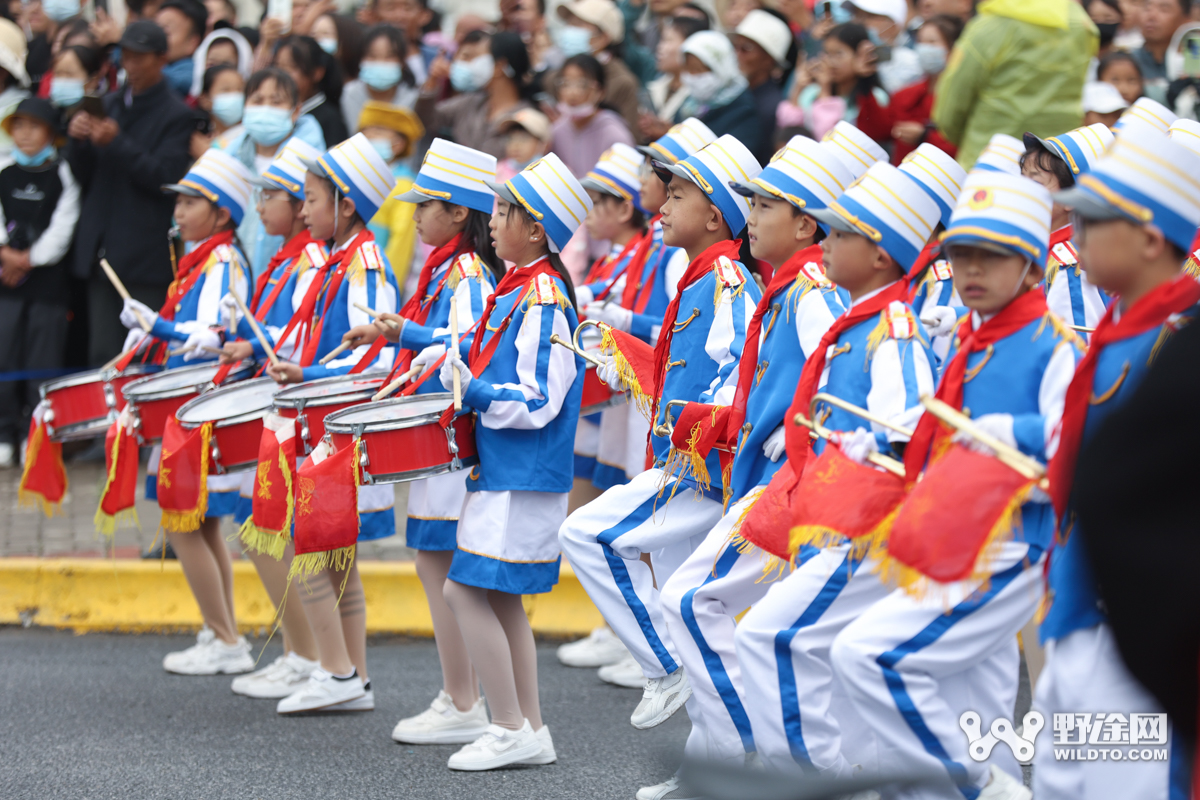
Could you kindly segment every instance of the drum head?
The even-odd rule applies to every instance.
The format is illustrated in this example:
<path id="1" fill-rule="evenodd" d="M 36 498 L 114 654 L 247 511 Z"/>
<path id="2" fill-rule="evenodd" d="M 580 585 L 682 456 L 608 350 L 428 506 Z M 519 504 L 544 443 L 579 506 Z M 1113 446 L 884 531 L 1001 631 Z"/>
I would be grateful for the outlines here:
<path id="1" fill-rule="evenodd" d="M 325 429 L 336 432 L 349 432 L 351 427 L 361 425 L 380 430 L 404 428 L 435 420 L 454 402 L 451 393 L 436 393 L 388 400 L 356 406 L 340 411 L 325 418 Z"/>
<path id="2" fill-rule="evenodd" d="M 320 405 L 322 400 L 364 394 L 368 397 L 379 389 L 387 374 L 381 371 L 320 379 L 284 389 L 277 393 L 274 399 L 277 406 L 294 406 L 303 401 L 305 405 Z"/>
<path id="3" fill-rule="evenodd" d="M 589 326 L 579 336 L 579 342 L 582 348 L 586 351 L 599 351 L 603 337 L 602 333 L 597 327 Z"/>
<path id="4" fill-rule="evenodd" d="M 179 392 L 185 393 L 212 380 L 220 368 L 219 364 L 212 362 L 206 364 L 190 367 L 181 367 L 168 370 L 139 380 L 126 386 L 122 390 L 126 397 L 153 397 L 157 395 L 169 396 Z M 244 362 L 234 368 L 230 374 L 229 379 L 234 380 L 247 375 L 247 369 L 252 366 L 252 362 Z"/>
<path id="5" fill-rule="evenodd" d="M 271 407 L 273 394 L 278 391 L 278 386 L 272 378 L 261 378 L 212 391 L 185 404 L 176 414 L 180 422 L 198 424 L 209 421 L 216 421 L 264 412 Z"/>

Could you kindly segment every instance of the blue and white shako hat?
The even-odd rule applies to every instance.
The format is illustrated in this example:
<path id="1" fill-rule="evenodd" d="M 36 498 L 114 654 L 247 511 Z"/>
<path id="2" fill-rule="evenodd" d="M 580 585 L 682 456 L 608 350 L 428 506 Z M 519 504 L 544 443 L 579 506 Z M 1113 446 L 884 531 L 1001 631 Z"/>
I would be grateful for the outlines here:
<path id="1" fill-rule="evenodd" d="M 611 148 L 603 153 L 597 163 L 581 182 L 585 188 L 632 202 L 635 207 L 644 214 L 646 210 L 641 206 L 640 195 L 642 181 L 639 173 L 644 160 L 641 154 L 632 146 L 622 143 L 614 143 Z"/>
<path id="2" fill-rule="evenodd" d="M 670 128 L 668 132 L 651 144 L 644 146 L 637 146 L 637 150 L 655 160 L 665 163 L 674 163 L 693 154 L 717 138 L 708 126 L 695 117 L 690 117 Z"/>
<path id="3" fill-rule="evenodd" d="M 427 152 L 411 188 L 396 196 L 399 201 L 418 204 L 437 199 L 490 214 L 494 206 L 494 196 L 485 181 L 495 181 L 498 160 L 492 155 L 436 137 Z"/>
<path id="4" fill-rule="evenodd" d="M 162 190 L 197 197 L 202 197 L 219 206 L 228 210 L 235 225 L 240 225 L 251 196 L 253 173 L 234 156 L 215 148 L 210 148 L 191 167 L 182 179 L 176 183 L 163 185 Z"/>
<path id="5" fill-rule="evenodd" d="M 975 169 L 967 176 L 962 191 L 942 239 L 943 247 L 956 244 L 975 246 L 1021 256 L 1044 268 L 1049 248 L 1052 202 L 1050 192 L 1042 185 L 1026 177 L 992 170 Z"/>
<path id="6" fill-rule="evenodd" d="M 304 200 L 304 183 L 305 175 L 308 170 L 304 160 L 315 162 L 321 155 L 321 151 L 297 137 L 293 137 L 285 143 L 283 148 L 261 175 L 253 180 L 254 184 L 262 188 L 273 189 L 283 189 L 296 198 Z"/>
<path id="7" fill-rule="evenodd" d="M 982 169 L 1004 172 L 1015 175 L 1021 175 L 1020 159 L 1025 151 L 1025 147 L 1022 141 L 1010 135 L 1002 133 L 995 133 L 979 155 L 971 171 Z"/>
<path id="8" fill-rule="evenodd" d="M 592 202 L 585 189 L 556 154 L 550 152 L 503 184 L 485 180 L 486 185 L 498 196 L 510 203 L 520 205 L 545 229 L 551 252 L 558 253 L 569 241 L 592 208 Z"/>
<path id="9" fill-rule="evenodd" d="M 1028 132 L 1024 134 L 1023 139 L 1027 148 L 1038 142 L 1049 151 L 1067 164 L 1073 175 L 1077 176 L 1090 169 L 1111 144 L 1115 138 L 1113 133 L 1104 123 L 1096 123 L 1091 125 L 1082 127 L 1057 136 L 1042 138 Z"/>
<path id="10" fill-rule="evenodd" d="M 1200 155 L 1200 122 L 1185 118 L 1180 118 L 1171 124 L 1168 130 L 1168 137 L 1179 144 Z"/>
<path id="11" fill-rule="evenodd" d="M 937 204 L 940 210 L 940 220 L 944 226 L 948 225 L 952 212 L 962 190 L 962 185 L 968 173 L 948 153 L 929 143 L 923 143 L 903 159 L 899 169 L 916 181 Z"/>
<path id="12" fill-rule="evenodd" d="M 859 129 L 844 121 L 839 121 L 822 139 L 821 144 L 833 152 L 853 176 L 854 181 L 858 179 L 875 163 L 888 160 L 888 155 L 881 146 Z"/>
<path id="13" fill-rule="evenodd" d="M 783 200 L 804 211 L 825 208 L 851 185 L 856 177 L 842 162 L 832 148 L 807 137 L 797 135 L 773 156 L 769 164 L 755 177 L 748 181 L 735 180 L 729 182 L 730 189 L 745 197 L 760 196 L 770 199 Z M 829 231 L 827 223 L 818 222 L 826 235 Z"/>
<path id="14" fill-rule="evenodd" d="M 1113 127 L 1114 132 L 1118 132 L 1127 124 L 1133 121 L 1140 121 L 1148 124 L 1165 134 L 1178 117 L 1174 112 L 1160 103 L 1147 97 L 1141 97 L 1123 113 Z"/>
<path id="15" fill-rule="evenodd" d="M 396 183 L 389 167 L 364 135 L 360 132 L 331 148 L 315 160 L 301 159 L 308 171 L 332 181 L 341 194 L 355 202 L 356 211 L 364 222 L 369 221 L 387 198 Z"/>
<path id="16" fill-rule="evenodd" d="M 1200 154 L 1172 139 L 1152 124 L 1136 119 L 1123 126 L 1109 150 L 1088 173 L 1082 175 L 1074 187 L 1054 194 L 1054 199 L 1087 219 L 1125 219 L 1139 225 L 1152 224 L 1159 228 L 1167 239 L 1187 252 L 1200 224 Z"/>
<path id="17" fill-rule="evenodd" d="M 887 162 L 878 162 L 870 167 L 864 175 L 826 209 L 812 211 L 813 215 L 833 228 L 865 237 L 879 246 L 907 273 L 918 257 L 940 219 L 940 210 L 937 204 L 916 180 Z"/>
<path id="18" fill-rule="evenodd" d="M 692 182 L 708 195 L 712 203 L 717 206 L 734 237 L 744 228 L 751 209 L 750 200 L 729 187 L 732 181 L 747 183 L 760 174 L 763 168 L 742 142 L 731 135 L 725 134 L 695 153 L 674 164 L 668 164 L 655 160 L 653 164 L 660 177 L 665 177 L 666 172 Z"/>

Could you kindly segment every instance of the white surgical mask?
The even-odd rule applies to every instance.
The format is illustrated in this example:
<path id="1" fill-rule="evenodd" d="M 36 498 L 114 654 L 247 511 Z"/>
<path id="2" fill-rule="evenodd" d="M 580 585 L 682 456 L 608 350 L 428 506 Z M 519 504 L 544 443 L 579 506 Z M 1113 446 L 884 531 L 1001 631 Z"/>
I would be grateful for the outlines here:
<path id="1" fill-rule="evenodd" d="M 338 48 L 338 40 L 335 38 L 321 38 L 317 40 L 318 44 L 322 50 L 331 55 L 335 55 Z"/>
<path id="2" fill-rule="evenodd" d="M 480 90 L 486 87 L 493 77 L 495 70 L 495 60 L 490 54 L 484 54 L 468 61 L 464 60 L 455 61 L 451 66 L 449 78 L 453 87 L 457 92 L 471 92 Z"/>
<path id="3" fill-rule="evenodd" d="M 585 28 L 567 25 L 557 29 L 553 36 L 554 43 L 565 57 L 569 58 L 576 55 L 591 53 L 591 32 Z"/>
<path id="4" fill-rule="evenodd" d="M 942 45 L 923 43 L 917 43 L 914 48 L 921 68 L 926 75 L 939 75 L 945 68 L 947 57 L 947 49 Z"/>
<path id="5" fill-rule="evenodd" d="M 712 100 L 720 90 L 722 86 L 721 79 L 713 72 L 694 74 L 684 72 L 680 77 L 682 83 L 692 97 L 700 103 L 704 104 Z"/>
<path id="6" fill-rule="evenodd" d="M 559 113 L 568 118 L 574 120 L 584 119 L 589 117 L 595 113 L 597 109 L 596 105 L 588 103 L 577 105 L 570 105 L 560 101 L 556 106 Z"/>

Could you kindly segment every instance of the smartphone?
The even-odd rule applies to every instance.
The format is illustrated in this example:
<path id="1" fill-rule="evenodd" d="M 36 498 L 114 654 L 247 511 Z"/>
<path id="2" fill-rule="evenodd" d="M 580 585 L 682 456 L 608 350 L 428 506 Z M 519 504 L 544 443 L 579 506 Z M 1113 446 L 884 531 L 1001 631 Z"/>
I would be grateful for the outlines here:
<path id="1" fill-rule="evenodd" d="M 821 16 L 824 18 L 832 18 L 833 8 L 833 4 L 832 0 L 824 0 L 821 4 Z"/>
<path id="2" fill-rule="evenodd" d="M 876 59 L 877 63 L 881 63 L 888 62 L 892 59 L 893 49 L 892 45 L 880 44 L 875 46 Z"/>
<path id="3" fill-rule="evenodd" d="M 1183 49 L 1182 47 L 1184 57 L 1183 64 L 1183 75 L 1187 77 L 1200 77 L 1200 32 L 1193 32 L 1183 39 Z"/>
<path id="4" fill-rule="evenodd" d="M 83 111 L 98 119 L 103 119 L 107 116 L 100 97 L 95 95 L 85 95 L 77 105 L 76 110 Z"/>
<path id="5" fill-rule="evenodd" d="M 292 0 L 268 0 L 267 17 L 274 18 L 280 20 L 283 24 L 283 34 L 290 33 L 293 13 L 293 7 Z"/>

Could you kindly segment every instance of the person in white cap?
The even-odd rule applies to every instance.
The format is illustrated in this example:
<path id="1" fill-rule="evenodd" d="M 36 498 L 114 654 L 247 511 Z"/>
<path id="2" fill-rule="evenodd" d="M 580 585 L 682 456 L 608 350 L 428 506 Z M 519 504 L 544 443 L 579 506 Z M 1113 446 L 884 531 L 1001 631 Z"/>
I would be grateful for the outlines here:
<path id="1" fill-rule="evenodd" d="M 23 31 L 9 19 L 0 23 L 0 93 L 0 119 L 7 117 L 21 100 L 29 96 L 28 86 L 30 82 L 25 67 L 27 51 L 27 41 Z M 0 155 L 6 155 L 11 152 L 13 146 L 10 135 L 0 132 Z"/>
<path id="2" fill-rule="evenodd" d="M 853 0 L 845 3 L 852 8 L 853 19 L 873 33 L 876 46 L 888 48 L 881 54 L 877 49 L 875 62 L 882 85 L 887 92 L 892 93 L 919 80 L 923 73 L 916 51 L 905 45 L 909 5 L 907 0 Z"/>
<path id="3" fill-rule="evenodd" d="M 777 472 L 739 531 L 741 538 L 796 567 L 776 583 L 738 624 L 734 641 L 748 696 L 747 709 L 759 758 L 770 769 L 842 777 L 872 759 L 873 735 L 835 690 L 828 651 L 838 632 L 889 592 L 873 572 L 869 552 L 879 539 L 873 530 L 854 540 L 827 528 L 793 526 L 791 510 L 796 497 L 828 497 L 840 478 L 819 468 L 831 458 L 885 463 L 909 437 L 899 431 L 911 427 L 920 412 L 919 396 L 932 392 L 934 358 L 907 301 L 907 281 L 903 280 L 941 217 L 938 205 L 914 179 L 887 163 L 876 163 L 844 193 L 811 215 L 832 228 L 824 243 L 826 276 L 849 294 L 848 312 L 838 317 L 807 357 L 786 419 L 814 415 L 830 436 L 811 445 L 807 430 L 795 424 L 787 429 L 788 464 Z M 873 422 L 865 429 L 863 417 L 816 397 L 821 391 L 900 428 L 894 429 Z M 806 485 L 815 472 L 828 482 L 818 489 Z"/>
<path id="4" fill-rule="evenodd" d="M 1085 125 L 1089 126 L 1093 124 L 1100 123 L 1112 129 L 1128 105 L 1117 88 L 1111 83 L 1097 80 L 1085 84 L 1083 96 L 1084 120 Z"/>
<path id="5" fill-rule="evenodd" d="M 879 738 L 879 771 L 922 775 L 919 797 L 941 799 L 1030 800 L 1008 746 L 995 748 L 986 761 L 969 752 L 964 727 L 986 732 L 996 719 L 1010 721 L 1018 692 L 1019 660 L 1017 634 L 1035 614 L 1041 595 L 1044 557 L 1053 535 L 1055 516 L 1046 493 L 1034 491 L 1022 476 L 1003 493 L 992 466 L 1005 470 L 989 447 L 947 428 L 930 413 L 923 414 L 904 455 L 909 484 L 924 476 L 897 513 L 882 564 L 883 574 L 899 587 L 852 622 L 834 639 L 831 655 L 834 671 L 858 712 Z M 1077 338 L 1051 314 L 1039 284 L 1049 248 L 1051 205 L 1048 191 L 1027 178 L 981 169 L 968 176 L 941 242 L 954 267 L 954 283 L 971 313 L 959 322 L 936 397 L 960 413 L 969 408 L 973 425 L 1043 465 L 1053 454 L 1066 390 L 1082 352 Z M 1024 717 L 1024 738 L 1036 740 L 1038 722 Z M 1000 496 L 990 504 L 978 489 L 985 486 Z M 930 499 L 945 510 L 922 516 Z"/>
<path id="6" fill-rule="evenodd" d="M 625 40 L 625 21 L 622 12 L 612 0 L 570 0 L 557 6 L 557 13 L 562 22 L 553 32 L 554 41 L 566 58 L 578 55 L 591 55 L 601 62 L 604 71 L 603 84 L 607 103 L 624 119 L 630 130 L 638 130 L 638 103 L 639 81 L 624 61 L 613 50 Z M 553 97 L 558 98 L 558 78 L 563 77 L 560 71 L 551 71 L 545 78 L 545 84 Z"/>
<path id="7" fill-rule="evenodd" d="M 772 9 L 757 8 L 747 13 L 731 37 L 737 56 L 739 69 L 748 82 L 748 86 L 756 104 L 761 135 L 760 145 L 753 152 L 760 163 L 767 163 L 775 150 L 776 110 L 784 98 L 782 87 L 792 69 L 799 48 L 784 15 Z"/>
<path id="8" fill-rule="evenodd" d="M 484 308 L 477 334 L 448 352 L 437 377 L 446 391 L 460 385 L 463 411 L 476 414 L 475 441 L 479 462 L 468 475 L 466 499 L 459 515 L 456 546 L 443 594 L 457 621 L 491 713 L 491 723 L 481 735 L 449 758 L 449 769 L 480 772 L 519 763 L 548 764 L 556 760 L 553 740 L 541 716 L 535 645 L 521 595 L 548 593 L 558 580 L 561 558 L 556 533 L 565 516 L 572 479 L 571 443 L 576 428 L 584 378 L 583 361 L 568 348 L 550 342 L 552 334 L 569 341 L 578 324 L 571 281 L 558 255 L 591 209 L 587 193 L 558 157 L 551 153 L 505 183 L 484 179 L 498 199 L 490 227 L 498 258 L 512 263 Z"/>
<path id="9" fill-rule="evenodd" d="M 766 132 L 760 129 L 756 106 L 746 79 L 740 72 L 734 48 L 728 37 L 715 31 L 707 30 L 692 35 L 683 43 L 682 51 L 686 63 L 681 78 L 695 105 L 684 105 L 717 136 L 731 135 L 755 153 L 770 147 L 763 144 Z"/>
<path id="10" fill-rule="evenodd" d="M 715 451 L 706 458 L 687 442 L 694 425 L 713 427 L 712 415 L 702 411 L 696 420 L 676 418 L 676 406 L 692 402 L 729 405 L 738 381 L 737 362 L 744 345 L 745 327 L 761 294 L 738 260 L 740 241 L 732 237 L 744 227 L 750 202 L 729 188 L 729 181 L 750 180 L 761 171 L 750 150 L 731 136 L 723 136 L 677 163 L 654 162 L 655 169 L 668 185 L 662 220 L 664 244 L 684 248 L 691 260 L 666 311 L 655 348 L 612 328 L 605 331 L 606 360 L 599 375 L 615 388 L 628 388 L 653 425 L 654 466 L 573 513 L 562 526 L 558 537 L 582 585 L 616 634 L 639 662 L 646 679 L 641 700 L 631 716 L 631 725 L 643 730 L 662 724 L 689 701 L 691 692 L 686 673 L 676 657 L 662 612 L 659 589 L 722 515 L 723 469 Z M 702 729 L 694 728 L 685 751 L 699 758 L 709 751 Z M 639 796 L 659 798 L 663 785 L 643 789 Z M 632 363 L 648 365 L 639 373 Z M 648 553 L 653 568 L 641 559 Z"/>

